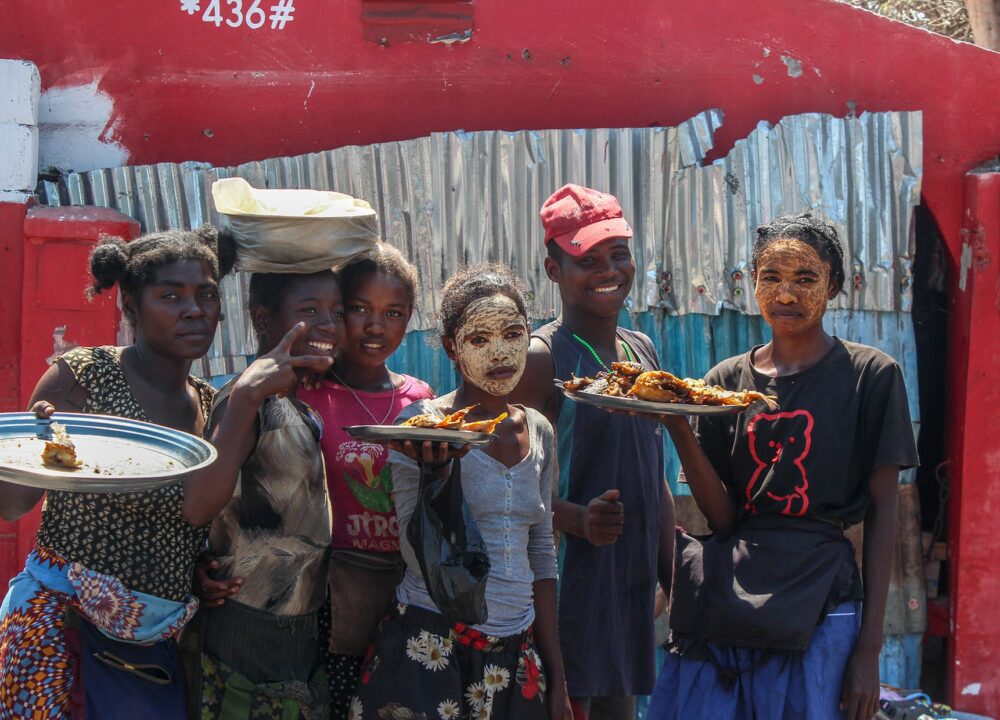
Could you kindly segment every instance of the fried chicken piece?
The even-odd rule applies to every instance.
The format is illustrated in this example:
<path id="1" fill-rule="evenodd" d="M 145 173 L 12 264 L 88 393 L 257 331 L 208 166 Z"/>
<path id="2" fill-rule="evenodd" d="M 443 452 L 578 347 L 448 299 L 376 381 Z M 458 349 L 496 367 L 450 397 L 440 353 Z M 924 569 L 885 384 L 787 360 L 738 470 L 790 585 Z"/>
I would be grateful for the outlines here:
<path id="1" fill-rule="evenodd" d="M 77 459 L 75 447 L 68 434 L 65 427 L 61 423 L 51 422 L 50 429 L 52 434 L 51 438 L 45 441 L 45 446 L 41 455 L 42 462 L 45 466 L 73 469 L 79 468 L 83 463 Z"/>
<path id="2" fill-rule="evenodd" d="M 771 411 L 779 406 L 775 398 L 756 391 L 747 390 L 737 391 L 726 390 L 717 386 L 708 386 L 702 381 L 692 381 L 693 385 L 691 389 L 692 400 L 694 404 L 717 405 L 749 405 L 754 402 L 759 401 L 765 403 Z"/>
<path id="3" fill-rule="evenodd" d="M 456 411 L 440 419 L 435 416 L 427 414 L 416 415 L 403 422 L 402 425 L 410 427 L 461 430 L 465 415 L 470 411 L 477 406 L 473 405 Z"/>
<path id="4" fill-rule="evenodd" d="M 439 420 L 437 417 L 426 414 L 421 414 L 410 417 L 401 424 L 404 426 L 422 428 L 436 428 L 438 424 Z"/>
<path id="5" fill-rule="evenodd" d="M 667 371 L 658 370 L 645 372 L 638 376 L 629 392 L 628 396 L 647 401 L 673 403 L 682 402 L 688 394 L 684 382 Z"/>
<path id="6" fill-rule="evenodd" d="M 621 397 L 626 396 L 630 391 L 633 385 L 634 377 L 630 376 L 622 376 L 613 372 L 606 376 L 607 383 L 607 387 L 603 390 L 602 394 L 610 396 Z"/>
<path id="7" fill-rule="evenodd" d="M 679 378 L 666 371 L 652 371 L 641 374 L 637 379 L 628 395 L 644 400 L 656 402 L 672 402 L 689 404 L 721 406 L 738 405 L 745 406 L 757 401 L 764 402 L 770 410 L 777 407 L 776 399 L 756 391 L 730 391 L 717 386 L 708 386 L 702 379 Z"/>
<path id="8" fill-rule="evenodd" d="M 644 368 L 641 364 L 634 362 L 627 362 L 620 361 L 616 362 L 612 362 L 611 366 L 612 372 L 616 373 L 623 376 L 638 376 L 644 372 Z"/>
<path id="9" fill-rule="evenodd" d="M 562 386 L 569 391 L 578 391 L 590 385 L 596 381 L 596 378 L 586 377 L 577 377 L 573 374 L 570 380 L 563 381 Z"/>
<path id="10" fill-rule="evenodd" d="M 462 423 L 461 430 L 465 431 L 492 434 L 495 430 L 496 426 L 508 417 L 508 413 L 504 412 L 490 420 L 470 422 L 470 423 Z"/>
<path id="11" fill-rule="evenodd" d="M 446 416 L 440 421 L 436 427 L 440 429 L 446 429 L 461 430 L 463 425 L 464 417 L 477 405 L 473 405 L 457 410 Z"/>

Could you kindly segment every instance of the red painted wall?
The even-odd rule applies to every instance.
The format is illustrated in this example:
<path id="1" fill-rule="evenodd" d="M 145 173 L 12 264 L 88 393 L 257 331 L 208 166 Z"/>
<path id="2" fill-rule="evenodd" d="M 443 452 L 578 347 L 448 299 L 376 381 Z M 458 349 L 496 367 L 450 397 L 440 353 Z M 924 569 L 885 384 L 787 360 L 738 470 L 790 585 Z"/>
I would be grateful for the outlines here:
<path id="1" fill-rule="evenodd" d="M 21 352 L 21 313 L 12 301 L 21 297 L 23 250 L 23 223 L 28 207 L 27 203 L 0 202 L 0 286 L 3 290 L 4 307 L 0 314 L 0 412 L 23 410 L 19 391 Z M 20 551 L 18 540 L 18 522 L 0 522 L 0 579 L 5 580 L 18 572 L 23 565 L 25 554 Z"/>
<path id="2" fill-rule="evenodd" d="M 994 98 L 1000 75 L 1000 55 L 936 36 L 830 0 L 721 0 L 711 3 L 586 0 L 458 3 L 374 2 L 363 0 L 298 0 L 293 17 L 282 29 L 217 26 L 200 19 L 210 0 L 199 0 L 201 11 L 188 15 L 177 0 L 148 3 L 94 2 L 84 4 L 7 0 L 7 21 L 0 25 L 0 56 L 30 59 L 39 66 L 44 89 L 94 81 L 114 100 L 114 112 L 104 134 L 126 146 L 132 164 L 196 159 L 218 164 L 424 135 L 435 130 L 672 125 L 707 107 L 722 107 L 727 119 L 718 139 L 722 152 L 760 121 L 802 112 L 846 113 L 851 102 L 857 110 L 925 110 L 925 196 L 954 249 L 961 221 L 961 177 L 968 168 L 1000 152 L 1000 119 Z M 452 5 L 458 14 L 472 12 L 472 40 L 449 45 L 426 43 L 428 23 L 418 15 Z M 802 76 L 790 78 L 782 54 L 801 61 Z M 373 17 L 378 7 L 397 8 L 397 20 Z M 415 7 L 413 20 L 398 19 L 406 6 Z M 262 0 L 265 10 L 280 0 Z M 404 42 L 409 28 L 419 36 Z"/>
<path id="3" fill-rule="evenodd" d="M 953 480 L 949 502 L 950 596 L 954 599 L 950 608 L 953 662 L 948 670 L 955 706 L 996 716 L 1000 710 L 1000 609 L 996 600 L 1000 595 L 1000 572 L 997 568 L 997 525 L 1000 509 L 1000 416 L 995 410 L 1000 404 L 998 341 L 1000 337 L 1000 278 L 996 267 L 1000 257 L 1000 172 L 967 175 L 965 186 L 967 210 L 963 238 L 970 251 L 964 291 L 957 292 L 952 324 L 954 377 L 966 379 L 965 392 L 958 394 L 952 407 L 948 475 Z"/>

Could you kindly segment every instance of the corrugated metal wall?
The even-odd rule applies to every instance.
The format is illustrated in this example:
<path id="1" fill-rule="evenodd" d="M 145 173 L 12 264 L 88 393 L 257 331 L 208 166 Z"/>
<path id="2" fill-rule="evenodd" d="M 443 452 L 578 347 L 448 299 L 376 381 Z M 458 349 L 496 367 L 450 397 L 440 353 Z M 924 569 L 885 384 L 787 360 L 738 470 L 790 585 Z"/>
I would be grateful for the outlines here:
<path id="1" fill-rule="evenodd" d="M 461 264 L 495 259 L 513 266 L 527 282 L 534 296 L 536 318 L 549 318 L 558 312 L 558 296 L 541 268 L 542 237 L 537 211 L 553 189 L 572 180 L 618 194 L 635 232 L 635 252 L 639 270 L 630 303 L 630 311 L 662 310 L 671 315 L 716 314 L 725 308 L 757 313 L 748 276 L 753 227 L 784 212 L 812 208 L 832 221 L 845 239 L 851 281 L 835 308 L 891 312 L 909 309 L 913 240 L 912 207 L 918 202 L 921 171 L 921 113 L 873 113 L 847 119 L 815 114 L 787 117 L 773 127 L 761 124 L 720 162 L 699 166 L 722 119 L 718 111 L 707 111 L 675 128 L 662 128 L 446 133 L 411 140 L 258 161 L 226 169 L 192 162 L 75 173 L 45 187 L 46 202 L 110 206 L 139 219 L 145 232 L 222 221 L 210 203 L 210 184 L 219 177 L 241 176 L 257 187 L 335 189 L 369 200 L 379 213 L 384 237 L 403 249 L 419 268 L 424 288 L 410 329 L 432 329 L 439 286 Z M 239 372 L 253 348 L 242 282 L 229 278 L 224 284 L 227 318 L 200 372 L 209 376 Z"/>

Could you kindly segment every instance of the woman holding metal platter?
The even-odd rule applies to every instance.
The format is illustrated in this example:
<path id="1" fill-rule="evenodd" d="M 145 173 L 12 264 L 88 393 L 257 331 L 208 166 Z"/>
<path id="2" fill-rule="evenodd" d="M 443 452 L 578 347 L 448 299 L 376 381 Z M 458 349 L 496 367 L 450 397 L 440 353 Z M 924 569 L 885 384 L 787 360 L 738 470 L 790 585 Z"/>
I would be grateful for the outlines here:
<path id="1" fill-rule="evenodd" d="M 21 574 L 13 580 L 0 612 L 0 718 L 134 717 L 185 718 L 184 690 L 174 637 L 198 609 L 191 591 L 192 571 L 208 535 L 207 524 L 224 503 L 212 502 L 212 468 L 165 487 L 144 492 L 48 492 L 35 545 Z M 61 356 L 41 378 L 30 400 L 39 419 L 61 412 L 102 414 L 149 422 L 196 435 L 203 434 L 214 393 L 210 385 L 189 375 L 192 362 L 204 355 L 212 343 L 220 316 L 218 232 L 211 226 L 192 231 L 171 231 L 148 235 L 127 244 L 116 238 L 104 238 L 91 255 L 92 295 L 119 285 L 123 311 L 135 334 L 132 346 L 79 347 Z M 0 482 L 0 514 L 8 521 L 30 512 L 45 493 L 42 489 Z M 278 358 L 262 358 L 276 386 L 295 377 Z"/>
<path id="2" fill-rule="evenodd" d="M 1 612 L 0 663 L 5 681 L 0 687 L 0 718 L 64 718 L 84 704 L 90 717 L 111 717 L 114 710 L 90 704 L 91 690 L 131 704 L 127 708 L 149 709 L 147 717 L 183 717 L 183 690 L 173 636 L 198 607 L 190 594 L 191 570 L 208 532 L 189 523 L 183 513 L 183 488 L 180 483 L 149 492 L 116 494 L 49 492 L 43 507 L 41 527 L 24 571 L 13 580 Z M 32 409 L 42 418 L 56 411 L 108 414 L 150 422 L 201 435 L 214 392 L 205 382 L 189 376 L 191 364 L 209 349 L 221 314 L 215 230 L 207 227 L 194 231 L 173 231 L 146 236 L 128 244 L 116 238 L 104 238 L 91 255 L 92 295 L 119 285 L 123 311 L 135 334 L 133 346 L 75 348 L 58 359 L 41 378 L 32 396 Z M 0 513 L 10 521 L 31 510 L 44 493 L 41 489 L 0 483 Z M 101 693 L 104 681 L 130 675 L 132 680 Z M 79 677 L 86 676 L 85 692 L 80 692 Z M 143 695 L 149 704 L 133 704 Z M 80 644 L 94 651 L 80 654 Z"/>

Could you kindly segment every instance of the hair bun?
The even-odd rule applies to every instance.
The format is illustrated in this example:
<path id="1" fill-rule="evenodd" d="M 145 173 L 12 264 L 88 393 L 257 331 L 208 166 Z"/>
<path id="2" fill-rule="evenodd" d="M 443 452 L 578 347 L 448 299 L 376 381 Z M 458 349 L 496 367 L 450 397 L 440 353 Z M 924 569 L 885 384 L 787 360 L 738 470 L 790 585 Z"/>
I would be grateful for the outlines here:
<path id="1" fill-rule="evenodd" d="M 112 287 L 126 276 L 129 254 L 129 249 L 125 242 L 118 237 L 102 236 L 90 256 L 90 271 L 94 281 L 89 291 L 90 296 Z"/>
<path id="2" fill-rule="evenodd" d="M 235 238 L 231 230 L 227 227 L 219 229 L 212 228 L 214 248 L 218 259 L 218 267 L 220 279 L 226 276 L 232 272 L 235 266 L 237 251 L 237 247 Z M 212 226 L 203 226 L 204 229 Z"/>

